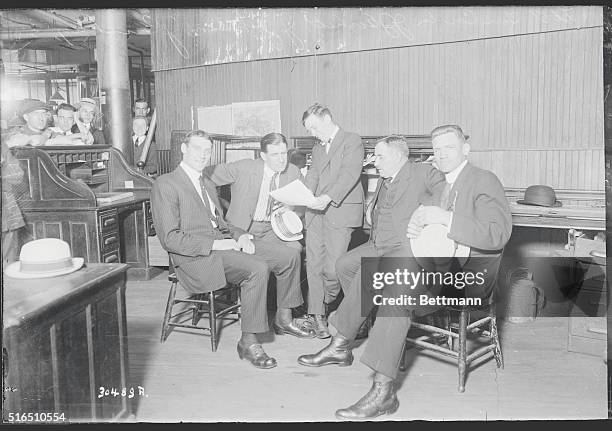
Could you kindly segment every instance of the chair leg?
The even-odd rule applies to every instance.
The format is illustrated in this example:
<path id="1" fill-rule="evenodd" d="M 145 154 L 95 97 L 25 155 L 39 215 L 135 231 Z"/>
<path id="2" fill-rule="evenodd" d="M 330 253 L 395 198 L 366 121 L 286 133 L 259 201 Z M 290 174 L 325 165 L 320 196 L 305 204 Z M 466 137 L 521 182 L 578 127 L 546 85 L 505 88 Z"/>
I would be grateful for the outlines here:
<path id="1" fill-rule="evenodd" d="M 215 299 L 214 292 L 209 292 L 209 321 L 211 337 L 211 347 L 213 352 L 216 352 L 217 348 L 217 337 L 216 318 Z"/>
<path id="2" fill-rule="evenodd" d="M 459 343 L 458 362 L 459 384 L 458 389 L 461 393 L 465 391 L 466 370 L 467 366 L 466 361 L 466 353 L 467 331 L 468 311 L 465 309 L 461 309 L 459 316 Z"/>
<path id="3" fill-rule="evenodd" d="M 491 311 L 490 313 L 491 317 L 490 328 L 490 333 L 491 339 L 494 344 L 494 355 L 496 362 L 498 368 L 504 368 L 503 358 L 499 338 L 497 327 L 495 309 L 494 303 L 491 307 Z"/>
<path id="4" fill-rule="evenodd" d="M 399 366 L 399 371 L 403 372 L 406 371 L 407 367 L 407 363 L 406 365 L 407 359 L 407 344 L 409 343 L 404 342 L 403 350 L 402 353 Z"/>
<path id="5" fill-rule="evenodd" d="M 167 338 L 170 332 L 170 328 L 169 323 L 172 315 L 172 311 L 176 292 L 177 282 L 173 282 L 169 293 L 166 308 L 162 325 L 161 337 L 160 342 L 163 343 Z"/>

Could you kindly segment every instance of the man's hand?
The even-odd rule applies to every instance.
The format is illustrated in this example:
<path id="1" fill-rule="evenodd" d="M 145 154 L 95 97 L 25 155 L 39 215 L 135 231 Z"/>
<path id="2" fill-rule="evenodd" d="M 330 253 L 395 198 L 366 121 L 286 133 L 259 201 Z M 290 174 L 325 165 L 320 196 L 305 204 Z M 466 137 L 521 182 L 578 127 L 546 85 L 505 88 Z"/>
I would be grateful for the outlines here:
<path id="1" fill-rule="evenodd" d="M 439 224 L 448 225 L 450 220 L 451 213 L 442 209 L 442 208 L 435 206 L 421 206 L 414 211 L 407 228 L 407 238 L 415 238 L 419 236 L 424 226 L 431 224 Z"/>
<path id="2" fill-rule="evenodd" d="M 214 240 L 212 247 L 212 250 L 216 250 L 220 251 L 225 250 L 233 250 L 240 251 L 240 248 L 237 243 L 236 240 L 229 238 L 231 239 Z"/>
<path id="3" fill-rule="evenodd" d="M 248 254 L 253 254 L 255 251 L 255 246 L 252 240 L 252 235 L 248 234 L 243 234 L 238 238 L 237 243 L 239 249 Z"/>
<path id="4" fill-rule="evenodd" d="M 328 206 L 331 201 L 331 199 L 328 195 L 324 194 L 319 196 L 315 198 L 315 201 L 312 205 L 308 206 L 309 208 L 322 211 Z"/>

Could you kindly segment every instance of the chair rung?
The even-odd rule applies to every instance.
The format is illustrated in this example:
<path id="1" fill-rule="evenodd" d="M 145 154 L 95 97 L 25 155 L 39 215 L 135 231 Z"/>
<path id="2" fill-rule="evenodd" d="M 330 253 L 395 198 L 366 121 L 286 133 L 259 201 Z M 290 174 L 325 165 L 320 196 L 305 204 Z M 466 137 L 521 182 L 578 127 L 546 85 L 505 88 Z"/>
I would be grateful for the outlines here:
<path id="1" fill-rule="evenodd" d="M 241 307 L 239 306 L 241 305 L 237 304 L 226 308 L 222 310 L 217 313 L 215 313 L 215 317 L 219 318 L 226 315 L 234 312 Z"/>
<path id="2" fill-rule="evenodd" d="M 458 353 L 449 349 L 444 348 L 437 345 L 416 339 L 407 338 L 406 341 L 417 346 L 432 350 L 437 352 L 454 358 L 458 358 Z"/>
<path id="3" fill-rule="evenodd" d="M 210 331 L 210 328 L 197 326 L 186 324 L 172 323 L 168 323 L 168 326 L 182 327 L 200 330 L 207 331 L 211 332 Z"/>
<path id="4" fill-rule="evenodd" d="M 421 323 L 412 323 L 412 325 L 410 326 L 430 332 L 443 334 L 449 336 L 456 337 L 454 338 L 458 337 L 458 334 L 435 326 L 423 324 Z"/>
<path id="5" fill-rule="evenodd" d="M 494 345 L 490 345 L 481 348 L 475 351 L 474 352 L 467 356 L 466 361 L 468 364 L 474 360 L 488 353 L 493 351 L 496 347 Z"/>
<path id="6" fill-rule="evenodd" d="M 488 316 L 486 317 L 481 319 L 477 321 L 473 322 L 467 326 L 467 331 L 471 331 L 471 330 L 484 324 L 490 321 L 492 317 Z"/>

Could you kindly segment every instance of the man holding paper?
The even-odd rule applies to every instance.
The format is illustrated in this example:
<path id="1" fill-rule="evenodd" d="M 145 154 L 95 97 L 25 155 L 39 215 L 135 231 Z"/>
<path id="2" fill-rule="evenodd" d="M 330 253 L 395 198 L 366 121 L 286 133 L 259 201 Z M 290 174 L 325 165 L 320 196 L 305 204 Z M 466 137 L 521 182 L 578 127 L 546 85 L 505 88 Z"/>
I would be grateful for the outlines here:
<path id="1" fill-rule="evenodd" d="M 337 259 L 347 251 L 353 229 L 362 225 L 364 194 L 360 179 L 364 155 L 364 148 L 360 137 L 356 134 L 345 131 L 335 124 L 328 108 L 317 103 L 308 108 L 303 114 L 302 122 L 309 134 L 319 139 L 320 143 L 314 146 L 312 152 L 312 163 L 306 176 L 305 183 L 315 196 L 315 202 L 309 205 L 306 214 L 306 242 L 307 272 L 309 289 L 308 300 L 308 312 L 312 317 L 317 338 L 330 338 L 327 322 L 330 306 L 340 292 L 340 286 L 335 268 Z"/>
<path id="2" fill-rule="evenodd" d="M 300 285 L 301 253 L 302 245 L 297 241 L 285 241 L 276 236 L 271 225 L 272 212 L 279 204 L 270 196 L 270 192 L 302 177 L 296 166 L 287 163 L 287 140 L 281 133 L 270 133 L 263 137 L 260 144 L 261 148 L 260 158 L 255 160 L 247 159 L 210 166 L 203 171 L 217 186 L 231 184 L 231 202 L 226 215 L 228 222 L 252 234 L 256 242 L 255 255 L 264 259 L 277 279 L 277 317 L 274 329 L 277 334 L 288 334 L 303 338 L 313 338 L 313 330 L 303 328 L 292 316 L 292 309 L 303 303 Z"/>

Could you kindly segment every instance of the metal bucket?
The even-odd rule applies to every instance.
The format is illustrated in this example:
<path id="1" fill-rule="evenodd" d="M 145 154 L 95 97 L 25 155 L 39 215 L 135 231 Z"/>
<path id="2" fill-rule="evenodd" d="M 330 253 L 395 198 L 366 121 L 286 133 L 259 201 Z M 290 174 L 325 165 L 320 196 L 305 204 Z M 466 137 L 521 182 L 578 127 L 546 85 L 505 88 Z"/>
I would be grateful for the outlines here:
<path id="1" fill-rule="evenodd" d="M 502 314 L 506 320 L 512 323 L 521 323 L 534 321 L 539 314 L 545 303 L 545 298 L 543 290 L 532 281 L 532 275 L 527 268 L 520 267 L 513 270 L 508 273 L 506 279 L 506 289 L 504 309 Z"/>

